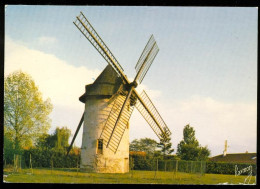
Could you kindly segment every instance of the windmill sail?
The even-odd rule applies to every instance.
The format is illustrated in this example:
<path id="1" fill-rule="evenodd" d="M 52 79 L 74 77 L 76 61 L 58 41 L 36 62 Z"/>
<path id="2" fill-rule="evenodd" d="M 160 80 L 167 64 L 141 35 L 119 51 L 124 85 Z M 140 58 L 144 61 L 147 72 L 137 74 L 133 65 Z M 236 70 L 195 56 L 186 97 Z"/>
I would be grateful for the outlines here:
<path id="1" fill-rule="evenodd" d="M 117 60 L 109 49 L 98 34 L 87 19 L 81 11 L 80 14 L 74 22 L 73 22 L 76 26 L 89 41 L 97 50 L 104 58 L 114 69 L 118 74 L 120 76 L 127 80 L 126 77 L 123 72 L 124 71 L 123 69 Z"/>
<path id="2" fill-rule="evenodd" d="M 146 93 L 147 92 L 143 91 L 140 96 L 141 96 L 141 99 L 138 99 L 136 104 L 135 106 L 148 123 L 157 136 L 161 139 L 163 136 L 163 138 L 167 137 L 171 135 L 171 133 L 169 129 L 162 118 L 157 110 Z"/>
<path id="3" fill-rule="evenodd" d="M 151 65 L 153 61 L 159 50 L 159 49 L 153 36 L 154 35 L 152 35 L 149 40 L 142 53 L 135 67 L 137 74 L 135 80 L 139 81 L 139 85 L 140 84 L 145 76 Z"/>
<path id="4" fill-rule="evenodd" d="M 111 110 L 107 119 L 105 123 L 104 127 L 100 136 L 100 139 L 103 139 L 105 145 L 115 153 L 117 150 L 124 133 L 125 130 L 127 126 L 133 110 L 134 106 L 130 106 L 131 101 L 126 105 L 126 109 L 123 112 L 117 125 L 116 122 L 123 105 L 126 98 L 126 94 L 122 91 L 119 91 L 116 100 L 114 100 Z"/>
<path id="5" fill-rule="evenodd" d="M 137 81 L 141 83 L 152 63 L 159 50 L 153 35 L 151 36 L 140 57 L 135 67 L 137 72 L 136 76 L 133 82 L 131 84 L 123 72 L 123 69 L 112 53 L 95 30 L 85 16 L 80 11 L 80 15 L 75 18 L 77 18 L 73 23 L 97 50 L 103 57 L 112 67 L 121 78 L 126 87 L 127 91 L 120 91 L 117 98 L 114 102 L 110 112 L 100 136 L 100 140 L 102 138 L 106 146 L 112 150 L 115 153 L 117 150 L 124 133 L 133 110 L 133 103 L 149 124 L 159 138 L 166 137 L 171 134 L 171 133 L 158 112 L 145 92 L 144 91 L 140 97 L 135 88 L 138 86 Z M 137 100 L 137 104 L 132 102 Z"/>
<path id="6" fill-rule="evenodd" d="M 132 96 L 132 100 L 136 98 L 137 97 L 135 97 L 137 93 L 134 89 L 137 85 L 137 81 L 138 79 L 140 83 L 143 79 L 143 78 L 148 70 L 154 59 L 159 50 L 158 46 L 157 46 L 153 36 L 151 36 L 139 60 L 140 60 L 137 64 L 138 68 L 138 72 L 133 82 L 128 85 L 128 91 L 126 97 L 121 99 L 120 104 L 120 108 L 118 108 L 117 114 L 116 111 L 111 113 L 112 117 L 114 116 L 115 119 L 113 119 L 112 124 L 109 126 L 111 129 L 109 133 L 110 136 L 107 142 L 107 147 L 112 146 L 116 146 L 112 148 L 112 149 L 115 153 L 117 149 L 122 137 L 131 115 L 133 108 L 132 106 L 130 111 L 125 110 L 127 106 L 130 107 L 131 99 Z M 114 138 L 118 139 L 115 142 L 115 139 L 113 141 L 113 137 Z M 134 95 L 131 94 L 133 93 Z"/>

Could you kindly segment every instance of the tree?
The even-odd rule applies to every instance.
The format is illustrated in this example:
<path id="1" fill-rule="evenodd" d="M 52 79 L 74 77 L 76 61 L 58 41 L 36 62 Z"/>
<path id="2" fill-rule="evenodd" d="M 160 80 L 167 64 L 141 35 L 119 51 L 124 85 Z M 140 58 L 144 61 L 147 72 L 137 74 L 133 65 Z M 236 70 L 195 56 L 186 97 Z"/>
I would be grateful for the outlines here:
<path id="1" fill-rule="evenodd" d="M 50 99 L 43 101 L 41 93 L 32 78 L 27 74 L 21 71 L 17 71 L 12 73 L 5 77 L 4 86 L 4 134 L 14 142 L 15 149 L 26 146 L 32 146 L 37 138 L 43 134 L 47 132 L 50 127 L 50 120 L 48 116 L 52 110 L 52 104 L 50 103 Z"/>
<path id="2" fill-rule="evenodd" d="M 14 143 L 6 136 L 4 136 L 4 148 L 3 152 L 4 158 L 3 158 L 6 164 L 11 164 L 13 160 L 14 156 L 15 153 L 19 153 L 20 152 L 15 152 L 14 145 Z"/>
<path id="3" fill-rule="evenodd" d="M 183 140 L 178 144 L 177 149 L 177 154 L 181 159 L 186 160 L 196 160 L 194 161 L 201 160 L 205 160 L 209 157 L 210 153 L 210 152 L 206 145 L 206 147 L 201 147 L 199 144 L 199 143 L 195 137 L 195 131 L 189 124 L 185 126 L 183 130 Z"/>
<path id="4" fill-rule="evenodd" d="M 138 139 L 133 140 L 130 144 L 130 158 L 134 158 L 132 159 L 132 163 L 134 164 L 134 169 L 145 170 L 151 170 L 153 166 L 153 158 L 157 152 L 157 147 L 158 143 L 154 140 L 149 138 L 142 138 L 138 140 Z M 141 152 L 146 152 L 144 153 L 139 153 Z"/>
<path id="5" fill-rule="evenodd" d="M 56 140 L 56 136 L 53 134 L 44 134 L 42 135 L 38 138 L 36 142 L 36 146 L 38 149 L 45 150 L 51 149 L 55 147 Z"/>
<path id="6" fill-rule="evenodd" d="M 56 128 L 55 134 L 56 138 L 56 148 L 60 149 L 64 149 L 68 147 L 69 147 L 69 138 L 71 134 L 71 132 L 67 127 L 63 127 L 61 128 Z"/>
<path id="7" fill-rule="evenodd" d="M 203 147 L 200 147 L 199 156 L 199 160 L 205 160 L 203 161 L 207 160 L 210 155 L 210 151 L 207 146 Z"/>
<path id="8" fill-rule="evenodd" d="M 158 145 L 158 146 L 161 150 L 160 151 L 163 156 L 163 159 L 166 159 L 167 156 L 171 154 L 174 150 L 173 148 L 172 150 L 172 143 L 170 142 L 171 138 L 168 136 L 166 137 L 161 137 L 160 142 Z"/>
<path id="9" fill-rule="evenodd" d="M 69 146 L 69 138 L 71 134 L 71 131 L 66 127 L 64 127 L 60 128 L 58 126 L 53 134 L 45 134 L 38 138 L 36 145 L 39 148 L 45 150 L 50 149 L 54 149 L 52 148 L 64 150 Z"/>
<path id="10" fill-rule="evenodd" d="M 138 139 L 133 140 L 130 144 L 130 151 L 142 151 L 146 152 L 147 155 L 150 156 L 154 154 L 156 150 L 156 148 L 158 144 L 155 140 L 148 138 L 142 138 L 138 140 Z"/>

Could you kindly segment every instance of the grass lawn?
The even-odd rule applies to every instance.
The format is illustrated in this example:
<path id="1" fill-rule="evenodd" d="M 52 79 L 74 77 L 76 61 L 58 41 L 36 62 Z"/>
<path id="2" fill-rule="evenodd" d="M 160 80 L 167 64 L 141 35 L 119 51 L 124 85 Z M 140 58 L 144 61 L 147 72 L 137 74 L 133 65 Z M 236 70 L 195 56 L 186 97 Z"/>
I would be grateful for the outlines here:
<path id="1" fill-rule="evenodd" d="M 4 169 L 4 182 L 19 183 L 112 183 L 135 184 L 148 184 L 152 183 L 157 184 L 218 184 L 237 184 L 244 183 L 247 176 L 224 175 L 218 174 L 206 174 L 202 176 L 197 174 L 180 173 L 180 172 L 176 174 L 172 172 L 162 172 L 160 171 L 156 173 L 156 177 L 154 171 L 133 171 L 129 173 L 123 174 L 93 173 L 77 172 L 77 169 L 55 169 L 53 170 L 44 168 L 40 169 L 33 169 L 32 173 L 30 169 L 23 169 L 17 173 L 13 173 L 12 169 Z M 255 176 L 252 176 L 249 184 L 253 184 L 257 182 Z"/>

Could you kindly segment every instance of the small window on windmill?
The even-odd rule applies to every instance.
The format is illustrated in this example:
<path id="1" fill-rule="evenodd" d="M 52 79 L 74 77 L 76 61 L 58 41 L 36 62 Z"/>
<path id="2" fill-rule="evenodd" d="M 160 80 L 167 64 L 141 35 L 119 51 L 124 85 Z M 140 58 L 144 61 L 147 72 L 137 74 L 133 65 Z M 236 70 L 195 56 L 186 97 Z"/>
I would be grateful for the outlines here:
<path id="1" fill-rule="evenodd" d="M 97 154 L 103 154 L 103 139 L 98 139 L 97 142 Z"/>

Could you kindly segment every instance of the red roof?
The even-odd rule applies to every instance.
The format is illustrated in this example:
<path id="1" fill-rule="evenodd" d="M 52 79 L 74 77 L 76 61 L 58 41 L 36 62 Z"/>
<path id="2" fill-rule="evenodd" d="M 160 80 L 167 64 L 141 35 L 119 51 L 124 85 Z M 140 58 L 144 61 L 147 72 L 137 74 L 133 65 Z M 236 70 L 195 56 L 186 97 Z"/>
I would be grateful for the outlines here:
<path id="1" fill-rule="evenodd" d="M 81 149 L 79 148 L 74 147 L 73 149 L 72 147 L 72 151 L 73 151 L 75 155 L 79 155 L 81 151 Z"/>
<path id="2" fill-rule="evenodd" d="M 142 151 L 130 151 L 129 153 L 130 155 L 141 156 L 146 156 L 146 152 Z"/>
<path id="3" fill-rule="evenodd" d="M 216 162 L 221 162 L 238 163 L 251 163 L 256 164 L 257 154 L 255 153 L 234 153 L 232 154 L 226 154 L 226 156 L 223 156 L 223 154 L 213 157 L 208 160 Z"/>

